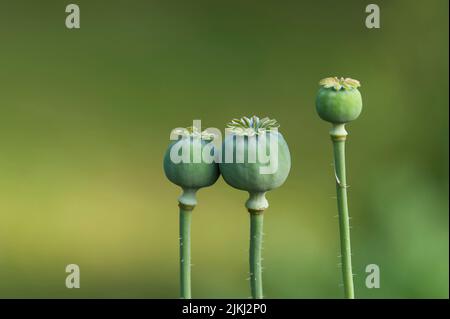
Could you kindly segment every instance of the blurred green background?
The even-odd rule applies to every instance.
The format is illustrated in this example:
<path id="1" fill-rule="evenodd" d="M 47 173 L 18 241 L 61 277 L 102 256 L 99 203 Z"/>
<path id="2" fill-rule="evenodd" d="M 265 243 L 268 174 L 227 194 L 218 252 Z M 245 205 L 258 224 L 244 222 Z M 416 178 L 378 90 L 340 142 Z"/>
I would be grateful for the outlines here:
<path id="1" fill-rule="evenodd" d="M 204 126 L 223 128 L 231 118 L 254 114 L 278 119 L 294 159 L 291 174 L 284 186 L 269 194 L 270 207 L 265 217 L 264 281 L 267 298 L 339 298 L 343 296 L 339 266 L 339 243 L 329 126 L 315 115 L 314 102 L 319 79 L 329 76 L 349 76 L 361 80 L 364 109 L 360 119 L 348 126 L 347 161 L 356 293 L 359 298 L 448 298 L 449 294 L 449 186 L 448 1 L 375 1 L 381 7 L 381 29 L 365 28 L 365 1 L 73 1 L 81 7 L 81 30 L 65 29 L 66 1 L 0 1 L 0 297 L 93 297 L 178 298 L 178 188 L 167 181 L 162 171 L 162 158 L 173 127 L 192 125 L 192 119 L 201 119 Z M 197 298 L 248 298 L 248 214 L 243 205 L 248 195 L 227 186 L 221 178 L 214 187 L 201 190 L 193 221 L 193 296 Z M 65 288 L 65 265 L 74 263 L 81 267 L 81 289 Z M 374 263 L 381 268 L 381 289 L 365 288 L 365 266 Z"/>

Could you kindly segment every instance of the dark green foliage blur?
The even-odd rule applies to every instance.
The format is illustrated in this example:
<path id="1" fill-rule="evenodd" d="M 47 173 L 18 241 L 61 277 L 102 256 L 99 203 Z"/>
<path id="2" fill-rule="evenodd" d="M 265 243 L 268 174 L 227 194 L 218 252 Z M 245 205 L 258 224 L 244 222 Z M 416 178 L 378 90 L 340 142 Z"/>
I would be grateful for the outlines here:
<path id="1" fill-rule="evenodd" d="M 270 206 L 265 215 L 264 274 L 265 296 L 272 298 L 342 298 L 338 265 L 339 241 L 329 125 L 317 117 L 314 105 L 319 79 L 330 76 L 349 76 L 361 81 L 364 107 L 360 117 L 348 126 L 347 160 L 356 296 L 362 298 L 448 298 L 449 294 L 449 187 L 448 1 L 378 0 L 381 11 L 381 29 L 365 28 L 365 1 L 108 1 L 76 0 L 81 9 L 81 30 L 65 29 L 65 1 L 0 1 L 0 297 L 101 297 L 178 298 L 178 189 L 165 178 L 161 164 L 172 127 L 192 125 L 192 119 L 201 119 L 204 126 L 222 128 L 234 117 L 258 115 L 277 119 L 292 154 L 292 169 L 286 184 L 268 195 Z M 192 228 L 193 296 L 199 298 L 248 297 L 248 249 L 249 217 L 243 205 L 248 194 L 231 188 L 221 179 L 211 188 L 200 190 Z M 381 289 L 365 289 L 365 266 L 374 263 L 381 267 Z M 81 267 L 81 289 L 65 288 L 65 265 L 75 263 Z"/>

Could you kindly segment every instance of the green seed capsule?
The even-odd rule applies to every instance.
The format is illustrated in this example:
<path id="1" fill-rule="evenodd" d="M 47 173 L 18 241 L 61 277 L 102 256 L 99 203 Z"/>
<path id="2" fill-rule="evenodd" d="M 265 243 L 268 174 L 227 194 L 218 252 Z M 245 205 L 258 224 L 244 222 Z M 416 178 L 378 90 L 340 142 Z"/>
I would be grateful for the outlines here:
<path id="1" fill-rule="evenodd" d="M 194 163 L 194 143 L 192 138 L 185 138 L 171 143 L 166 152 L 164 158 L 164 171 L 167 178 L 172 182 L 180 187 L 197 189 L 213 185 L 217 180 L 220 174 L 218 166 L 215 162 L 207 163 L 202 159 L 199 163 Z M 190 152 L 189 161 L 187 162 L 174 163 L 171 158 L 171 150 L 177 143 L 181 143 L 181 145 L 179 144 L 180 149 L 184 149 L 189 148 Z M 209 142 L 202 140 L 200 142 L 200 149 L 203 153 L 204 148 Z"/>
<path id="2" fill-rule="evenodd" d="M 342 124 L 350 122 L 358 118 L 362 110 L 362 98 L 358 88 L 360 85 L 358 81 L 349 79 L 326 78 L 319 83 L 324 86 L 319 89 L 316 100 L 316 109 L 319 116 L 326 121 L 337 124 Z"/>
<path id="3" fill-rule="evenodd" d="M 286 142 L 283 137 L 277 130 L 272 130 L 278 127 L 277 121 L 266 118 L 260 119 L 255 116 L 249 118 L 235 119 L 229 124 L 232 134 L 226 137 L 222 147 L 223 151 L 223 158 L 220 164 L 220 171 L 225 181 L 232 187 L 249 192 L 250 197 L 246 204 L 247 209 L 254 211 L 263 211 L 268 207 L 268 203 L 265 197 L 266 192 L 279 187 L 284 183 L 288 176 L 291 165 L 290 153 Z M 234 154 L 232 162 L 227 162 L 227 154 L 230 150 Z M 265 153 L 266 157 L 260 154 L 260 148 Z M 255 151 L 253 155 L 250 155 L 249 149 Z M 271 145 L 273 142 L 276 150 L 272 149 Z M 227 145 L 231 145 L 230 149 Z M 272 154 L 275 150 L 276 154 Z"/>
<path id="4" fill-rule="evenodd" d="M 231 135 L 225 140 L 223 148 L 225 150 L 225 144 L 229 143 L 233 143 L 233 150 L 237 157 L 241 156 L 245 159 L 243 163 L 220 163 L 220 169 L 224 180 L 231 186 L 238 189 L 253 192 L 266 192 L 279 187 L 284 183 L 288 176 L 291 164 L 290 153 L 286 142 L 281 134 L 277 132 L 275 133 L 265 132 L 266 140 L 265 150 L 266 154 L 270 154 L 270 140 L 275 138 L 278 154 L 277 163 L 262 163 L 258 160 L 259 152 L 256 148 L 256 161 L 253 163 L 249 162 L 248 152 L 249 146 L 249 136 L 243 136 L 244 142 L 244 146 L 241 151 L 236 149 L 236 135 Z M 273 173 L 261 174 L 261 168 L 266 167 L 268 168 L 270 164 L 275 165 Z M 256 143 L 259 143 L 261 137 L 255 136 Z"/>
<path id="5" fill-rule="evenodd" d="M 164 156 L 163 165 L 166 177 L 173 183 L 179 186 L 183 189 L 183 193 L 178 199 L 181 204 L 194 207 L 197 203 L 196 196 L 196 192 L 201 188 L 213 185 L 217 180 L 220 174 L 219 167 L 215 161 L 207 162 L 204 160 L 203 153 L 206 147 L 208 147 L 207 151 L 213 152 L 210 142 L 206 140 L 192 137 L 193 136 L 183 137 L 176 141 L 170 144 Z M 186 154 L 184 156 L 180 153 Z"/>

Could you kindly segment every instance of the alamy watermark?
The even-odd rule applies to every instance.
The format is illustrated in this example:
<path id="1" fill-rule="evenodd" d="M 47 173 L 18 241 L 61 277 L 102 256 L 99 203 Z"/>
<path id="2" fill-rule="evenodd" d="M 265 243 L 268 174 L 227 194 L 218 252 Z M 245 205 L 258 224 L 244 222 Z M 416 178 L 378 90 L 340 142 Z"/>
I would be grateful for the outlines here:
<path id="1" fill-rule="evenodd" d="M 370 264 L 368 265 L 367 265 L 365 270 L 368 274 L 366 278 L 365 283 L 366 287 L 370 289 L 376 288 L 380 288 L 380 269 L 378 265 L 376 264 Z"/>
<path id="2" fill-rule="evenodd" d="M 66 287 L 70 289 L 76 288 L 80 288 L 80 267 L 76 264 L 69 264 L 68 266 L 67 264 L 65 271 L 70 274 L 68 275 L 67 276 L 65 282 Z"/>
<path id="3" fill-rule="evenodd" d="M 275 126 L 269 129 L 239 128 L 225 128 L 225 139 L 222 139 L 222 134 L 219 128 L 208 128 L 202 131 L 201 124 L 201 120 L 194 120 L 192 128 L 176 128 L 171 131 L 170 135 L 170 139 L 177 142 L 173 145 L 170 151 L 170 158 L 172 162 L 176 164 L 183 163 L 252 163 L 259 164 L 259 170 L 260 174 L 272 174 L 276 172 L 278 168 L 278 130 Z"/>
<path id="4" fill-rule="evenodd" d="M 366 6 L 365 12 L 370 14 L 366 16 L 365 23 L 365 24 L 368 29 L 376 28 L 376 29 L 380 28 L 380 9 L 378 5 L 376 4 L 370 4 Z"/>
<path id="5" fill-rule="evenodd" d="M 78 5 L 76 4 L 70 4 L 66 6 L 65 11 L 66 13 L 70 13 L 66 16 L 65 24 L 68 29 L 79 29 L 80 27 L 80 9 Z"/>

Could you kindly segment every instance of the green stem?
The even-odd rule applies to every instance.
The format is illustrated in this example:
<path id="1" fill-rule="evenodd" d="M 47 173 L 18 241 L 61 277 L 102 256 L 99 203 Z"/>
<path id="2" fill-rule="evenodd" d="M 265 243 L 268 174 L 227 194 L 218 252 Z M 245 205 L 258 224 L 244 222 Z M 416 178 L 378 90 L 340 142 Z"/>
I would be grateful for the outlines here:
<path id="1" fill-rule="evenodd" d="M 191 299 L 191 275 L 190 236 L 191 227 L 192 213 L 193 206 L 188 206 L 180 203 L 180 227 L 179 232 L 180 236 L 180 297 L 183 299 Z"/>
<path id="2" fill-rule="evenodd" d="M 262 264 L 261 260 L 262 250 L 263 224 L 263 211 L 256 212 L 252 211 L 250 213 L 250 253 L 249 257 L 250 265 L 250 281 L 252 297 L 254 299 L 263 299 L 262 274 Z"/>
<path id="3" fill-rule="evenodd" d="M 339 125 L 335 125 L 330 132 L 332 138 L 334 150 L 334 160 L 337 196 L 337 200 L 339 220 L 340 235 L 341 259 L 343 278 L 345 297 L 349 299 L 354 299 L 354 290 L 352 269 L 350 236 L 349 215 L 347 201 L 347 188 L 345 162 L 345 143 L 347 132 L 346 132 L 343 124 Z"/>

